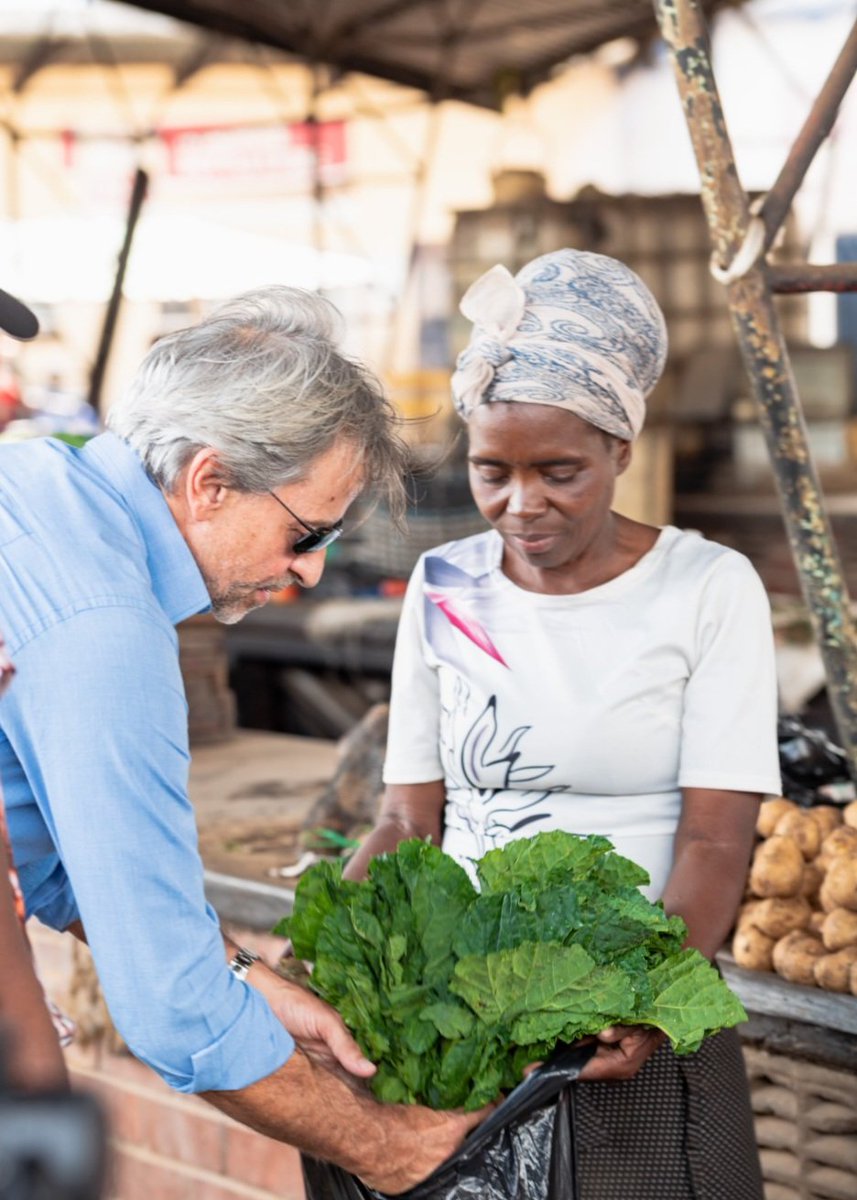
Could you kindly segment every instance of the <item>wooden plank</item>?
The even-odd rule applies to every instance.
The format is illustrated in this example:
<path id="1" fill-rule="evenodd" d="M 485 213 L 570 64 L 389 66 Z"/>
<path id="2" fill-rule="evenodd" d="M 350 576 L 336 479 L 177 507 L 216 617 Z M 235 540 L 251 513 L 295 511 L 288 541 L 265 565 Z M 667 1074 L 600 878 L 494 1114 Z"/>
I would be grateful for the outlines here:
<path id="1" fill-rule="evenodd" d="M 821 989 L 789 983 L 775 974 L 738 967 L 726 952 L 719 954 L 717 960 L 726 981 L 741 1000 L 748 1012 L 800 1021 L 847 1033 L 857 1034 L 857 997 L 828 992 Z"/>

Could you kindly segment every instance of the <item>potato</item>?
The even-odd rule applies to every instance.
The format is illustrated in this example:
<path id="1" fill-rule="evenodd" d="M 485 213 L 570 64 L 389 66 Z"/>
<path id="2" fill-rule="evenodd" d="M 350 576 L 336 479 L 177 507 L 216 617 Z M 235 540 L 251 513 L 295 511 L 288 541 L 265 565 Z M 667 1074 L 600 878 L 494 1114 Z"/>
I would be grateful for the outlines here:
<path id="1" fill-rule="evenodd" d="M 811 914 L 810 904 L 802 897 L 774 897 L 760 901 L 748 918 L 749 922 L 767 936 L 777 940 L 793 930 L 807 928 Z"/>
<path id="2" fill-rule="evenodd" d="M 817 861 L 805 863 L 800 890 L 800 894 L 806 898 L 811 902 L 816 898 L 824 878 L 824 871 L 817 865 Z"/>
<path id="3" fill-rule="evenodd" d="M 813 967 L 813 972 L 817 985 L 829 991 L 845 993 L 850 992 L 850 979 L 852 967 L 857 963 L 857 946 L 848 946 L 834 953 L 823 955 L 815 959 Z"/>
<path id="4" fill-rule="evenodd" d="M 809 816 L 806 811 L 787 812 L 779 818 L 774 828 L 774 836 L 785 836 L 792 837 L 797 843 L 805 859 L 810 860 L 814 859 L 819 851 L 821 843 L 821 833 L 818 824 Z"/>
<path id="5" fill-rule="evenodd" d="M 846 806 L 842 814 L 842 818 L 846 826 L 853 828 L 857 828 L 857 799 Z"/>
<path id="6" fill-rule="evenodd" d="M 763 898 L 776 896 L 785 897 L 796 895 L 800 890 L 803 878 L 804 858 L 800 848 L 793 838 L 777 835 L 759 843 L 754 854 L 750 874 L 751 889 L 756 896 Z"/>
<path id="7" fill-rule="evenodd" d="M 853 912 L 845 908 L 836 908 L 824 915 L 821 927 L 821 938 L 826 949 L 830 952 L 835 952 L 847 946 L 857 945 L 857 912 Z"/>
<path id="8" fill-rule="evenodd" d="M 742 967 L 756 970 L 769 971 L 773 969 L 773 952 L 775 940 L 751 925 L 746 925 L 737 929 L 734 935 L 732 943 L 732 953 L 736 963 Z"/>
<path id="9" fill-rule="evenodd" d="M 822 933 L 823 924 L 829 914 L 823 911 L 812 911 L 809 922 L 806 928 L 808 932 L 820 938 Z"/>
<path id="10" fill-rule="evenodd" d="M 841 809 L 834 805 L 815 805 L 806 810 L 808 815 L 818 824 L 822 839 L 828 835 L 835 828 L 842 823 L 843 817 Z"/>
<path id="11" fill-rule="evenodd" d="M 775 826 L 782 816 L 788 813 L 799 813 L 799 808 L 794 802 L 782 797 L 773 797 L 764 801 L 760 804 L 755 831 L 763 838 L 767 838 L 773 835 Z"/>
<path id="12" fill-rule="evenodd" d="M 752 923 L 752 914 L 763 901 L 753 898 L 742 903 L 738 912 L 735 924 L 736 929 L 744 927 Z"/>
<path id="13" fill-rule="evenodd" d="M 850 988 L 852 995 L 857 996 L 857 964 L 852 964 L 850 970 Z"/>
<path id="14" fill-rule="evenodd" d="M 845 824 L 835 827 L 823 840 L 820 851 L 816 859 L 817 865 L 826 870 L 834 858 L 844 854 L 857 855 L 857 829 Z"/>
<path id="15" fill-rule="evenodd" d="M 828 888 L 826 876 L 818 893 L 818 902 L 822 911 L 827 914 L 842 906 L 832 897 Z"/>
<path id="16" fill-rule="evenodd" d="M 826 873 L 823 886 L 827 894 L 837 907 L 843 907 L 852 911 L 857 910 L 857 855 L 836 857 L 831 863 Z"/>
<path id="17" fill-rule="evenodd" d="M 826 953 L 821 941 L 800 930 L 795 930 L 778 940 L 774 946 L 772 956 L 774 970 L 790 982 L 811 986 L 815 985 L 814 968 L 814 961 Z"/>

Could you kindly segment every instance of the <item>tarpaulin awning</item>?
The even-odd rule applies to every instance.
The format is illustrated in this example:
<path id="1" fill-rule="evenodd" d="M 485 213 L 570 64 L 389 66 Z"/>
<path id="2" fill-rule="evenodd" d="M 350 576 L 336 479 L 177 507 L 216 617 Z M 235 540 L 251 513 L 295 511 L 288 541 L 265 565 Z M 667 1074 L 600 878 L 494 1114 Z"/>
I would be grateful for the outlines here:
<path id="1" fill-rule="evenodd" d="M 134 5 L 201 26 L 219 34 L 243 38 L 346 71 L 357 71 L 421 89 L 438 99 L 457 99 L 497 108 L 510 87 L 525 90 L 549 76 L 553 68 L 576 55 L 585 54 L 612 40 L 628 37 L 643 41 L 658 34 L 651 0 L 530 0 L 522 7 L 518 0 L 240 0 L 136 0 Z M 702 7 L 709 15 L 730 0 L 703 0 Z"/>

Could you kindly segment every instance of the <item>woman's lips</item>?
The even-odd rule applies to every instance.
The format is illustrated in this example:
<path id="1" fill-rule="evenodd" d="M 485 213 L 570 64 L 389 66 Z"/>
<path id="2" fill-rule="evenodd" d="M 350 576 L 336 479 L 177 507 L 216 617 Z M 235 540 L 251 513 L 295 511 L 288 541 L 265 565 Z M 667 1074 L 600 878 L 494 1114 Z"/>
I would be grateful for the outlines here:
<path id="1" fill-rule="evenodd" d="M 529 554 L 544 552 L 553 546 L 558 535 L 554 533 L 511 533 L 504 535 L 519 548 Z"/>

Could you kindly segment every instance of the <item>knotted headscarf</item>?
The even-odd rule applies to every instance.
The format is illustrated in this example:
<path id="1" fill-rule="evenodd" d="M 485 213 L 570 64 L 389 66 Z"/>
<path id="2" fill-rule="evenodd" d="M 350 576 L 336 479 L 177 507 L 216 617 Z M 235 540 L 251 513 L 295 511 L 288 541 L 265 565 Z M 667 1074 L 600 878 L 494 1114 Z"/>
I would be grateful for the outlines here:
<path id="1" fill-rule="evenodd" d="M 500 401 L 528 402 L 560 406 L 615 437 L 631 442 L 640 432 L 645 418 L 645 401 L 662 374 L 667 352 L 667 334 L 663 316 L 650 290 L 631 269 L 611 257 L 565 248 L 536 258 L 514 276 L 503 266 L 492 267 L 466 291 L 459 310 L 475 324 L 468 347 L 459 355 L 451 383 L 456 409 L 466 421 L 478 404 Z"/>

